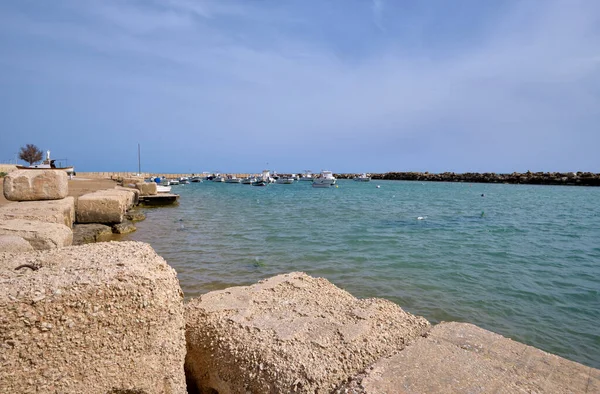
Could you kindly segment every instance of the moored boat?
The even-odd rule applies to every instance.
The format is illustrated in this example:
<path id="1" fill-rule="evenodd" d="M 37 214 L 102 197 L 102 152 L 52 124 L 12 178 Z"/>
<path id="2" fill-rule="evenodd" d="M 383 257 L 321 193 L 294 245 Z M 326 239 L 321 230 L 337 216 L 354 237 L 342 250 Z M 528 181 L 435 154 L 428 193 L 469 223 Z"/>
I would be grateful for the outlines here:
<path id="1" fill-rule="evenodd" d="M 365 173 L 361 174 L 363 175 L 356 176 L 352 179 L 355 181 L 362 182 L 367 182 L 371 181 L 371 177 L 369 176 Z"/>
<path id="2" fill-rule="evenodd" d="M 332 172 L 330 171 L 323 170 L 320 175 L 316 178 L 314 180 L 312 184 L 313 187 L 325 188 L 333 186 L 336 184 L 336 178 L 334 177 Z"/>
<path id="3" fill-rule="evenodd" d="M 228 175 L 226 179 L 225 178 L 225 183 L 241 183 L 241 179 L 236 177 L 235 175 Z"/>
<path id="4" fill-rule="evenodd" d="M 307 170 L 306 170 L 304 174 L 298 178 L 298 181 L 308 181 L 312 182 L 314 179 L 314 177 L 311 171 Z"/>

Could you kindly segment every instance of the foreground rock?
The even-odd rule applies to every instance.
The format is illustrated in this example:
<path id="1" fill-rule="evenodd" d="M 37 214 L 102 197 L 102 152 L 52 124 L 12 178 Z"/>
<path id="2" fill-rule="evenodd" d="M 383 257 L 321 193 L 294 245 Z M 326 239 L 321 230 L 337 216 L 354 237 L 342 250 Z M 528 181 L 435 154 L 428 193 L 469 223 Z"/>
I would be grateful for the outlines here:
<path id="1" fill-rule="evenodd" d="M 127 210 L 133 206 L 135 195 L 132 191 L 120 189 L 107 189 L 83 195 L 78 198 L 76 209 L 76 222 L 81 224 L 90 223 L 112 224 L 121 223 Z"/>
<path id="2" fill-rule="evenodd" d="M 49 200 L 64 199 L 68 194 L 68 177 L 65 171 L 59 170 L 18 170 L 9 173 L 4 179 L 3 190 L 6 199 L 12 201 L 26 201 Z"/>
<path id="3" fill-rule="evenodd" d="M 175 271 L 146 244 L 133 242 L 89 244 L 52 251 L 25 253 L 0 260 L 0 369 L 0 393 L 186 393 L 183 367 L 185 348 L 183 299 Z M 18 271 L 14 269 L 24 264 Z"/>
<path id="4" fill-rule="evenodd" d="M 395 304 L 381 299 L 359 300 L 324 279 L 313 278 L 302 273 L 292 273 L 274 277 L 249 287 L 236 287 L 209 293 L 190 301 L 186 307 L 186 332 L 187 344 L 186 369 L 190 386 L 196 385 L 201 392 L 238 393 L 274 393 L 295 392 L 328 393 L 346 379 L 380 358 L 402 349 L 429 329 L 429 324 L 425 319 L 408 314 Z"/>
<path id="5" fill-rule="evenodd" d="M 38 250 L 53 249 L 60 248 L 72 245 L 73 234 L 71 229 L 63 224 L 57 223 L 51 223 L 19 219 L 12 219 L 10 220 L 0 220 L 0 235 L 9 235 L 21 237 L 27 241 L 34 249 Z"/>
<path id="6" fill-rule="evenodd" d="M 67 197 L 60 200 L 36 201 L 17 202 L 9 204 L 0 208 L 0 220 L 17 219 L 22 219 L 39 221 L 53 223 L 60 223 L 72 228 L 75 218 L 75 206 L 74 197 Z"/>
<path id="7" fill-rule="evenodd" d="M 23 238 L 18 236 L 12 235 L 0 235 L 0 253 L 4 252 L 15 253 L 19 253 L 26 252 L 34 250 L 30 243 Z"/>
<path id="8" fill-rule="evenodd" d="M 600 393 L 600 371 L 562 358 L 512 340 L 470 324 L 462 323 L 442 323 L 432 328 L 426 338 L 422 338 L 406 347 L 403 351 L 391 357 L 379 361 L 362 376 L 350 382 L 345 389 L 352 393 L 500 393 Z"/>

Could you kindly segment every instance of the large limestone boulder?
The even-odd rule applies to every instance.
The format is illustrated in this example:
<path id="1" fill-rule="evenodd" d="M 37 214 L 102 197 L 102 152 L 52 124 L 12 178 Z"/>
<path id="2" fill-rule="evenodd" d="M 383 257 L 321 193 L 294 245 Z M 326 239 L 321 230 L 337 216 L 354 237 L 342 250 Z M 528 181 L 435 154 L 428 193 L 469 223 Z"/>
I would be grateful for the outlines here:
<path id="1" fill-rule="evenodd" d="M 12 201 L 24 201 L 53 200 L 65 198 L 68 194 L 68 177 L 65 171 L 59 170 L 18 170 L 9 173 L 4 179 L 3 192 L 6 199 Z"/>
<path id="2" fill-rule="evenodd" d="M 133 242 L 113 242 L 78 246 L 51 251 L 26 253 L 2 259 L 0 255 L 0 393 L 145 393 L 165 393 L 182 394 L 186 392 L 183 364 L 185 355 L 184 314 L 183 299 L 175 271 L 146 244 Z"/>
<path id="3" fill-rule="evenodd" d="M 0 220 L 0 235 L 9 235 L 21 237 L 27 241 L 34 249 L 38 250 L 53 249 L 72 245 L 73 234 L 71 229 L 63 224 L 59 223 L 52 223 L 29 220 L 21 219 L 12 219 L 10 220 Z"/>
<path id="4" fill-rule="evenodd" d="M 108 241 L 111 239 L 113 233 L 111 227 L 103 224 L 92 223 L 90 224 L 78 224 L 74 225 L 73 230 L 73 245 L 80 245 L 97 242 Z"/>
<path id="5" fill-rule="evenodd" d="M 15 235 L 0 235 L 0 253 L 4 252 L 13 253 L 21 253 L 30 251 L 34 250 L 30 243 L 23 238 Z"/>
<path id="6" fill-rule="evenodd" d="M 154 182 L 137 182 L 135 186 L 140 192 L 141 196 L 156 195 L 157 193 L 157 184 Z"/>
<path id="7" fill-rule="evenodd" d="M 76 222 L 81 224 L 86 223 L 95 223 L 110 224 L 121 223 L 127 210 L 132 206 L 135 193 L 127 190 L 117 189 L 107 189 L 83 195 L 78 198 L 76 206 Z"/>
<path id="8" fill-rule="evenodd" d="M 359 300 L 322 278 L 313 278 L 301 272 L 273 277 L 248 287 L 235 287 L 206 294 L 189 302 L 186 307 L 186 329 L 187 347 L 186 366 L 189 382 L 202 392 L 237 393 L 286 393 L 290 392 L 329 393 L 342 382 L 378 359 L 398 351 L 427 331 L 430 326 L 426 320 L 407 313 L 391 302 L 381 299 Z"/>
<path id="9" fill-rule="evenodd" d="M 433 327 L 427 336 L 411 344 L 394 356 L 380 360 L 359 377 L 350 381 L 344 389 L 356 394 L 405 393 L 600 393 L 600 371 L 562 358 L 512 340 L 470 324 L 464 323 L 442 323 Z"/>
<path id="10" fill-rule="evenodd" d="M 53 223 L 60 223 L 72 228 L 75 217 L 75 203 L 74 197 L 67 197 L 60 200 L 32 201 L 16 202 L 0 207 L 0 220 L 15 219 L 22 219 L 39 221 Z"/>

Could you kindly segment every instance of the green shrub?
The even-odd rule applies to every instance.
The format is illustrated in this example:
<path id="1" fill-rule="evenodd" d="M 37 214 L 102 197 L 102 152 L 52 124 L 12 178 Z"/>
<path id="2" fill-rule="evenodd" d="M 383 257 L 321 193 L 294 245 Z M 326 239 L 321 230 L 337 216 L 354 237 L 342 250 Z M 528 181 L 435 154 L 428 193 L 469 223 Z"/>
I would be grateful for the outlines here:
<path id="1" fill-rule="evenodd" d="M 2 178 L 6 176 L 8 174 L 5 172 L 0 172 L 0 178 Z"/>

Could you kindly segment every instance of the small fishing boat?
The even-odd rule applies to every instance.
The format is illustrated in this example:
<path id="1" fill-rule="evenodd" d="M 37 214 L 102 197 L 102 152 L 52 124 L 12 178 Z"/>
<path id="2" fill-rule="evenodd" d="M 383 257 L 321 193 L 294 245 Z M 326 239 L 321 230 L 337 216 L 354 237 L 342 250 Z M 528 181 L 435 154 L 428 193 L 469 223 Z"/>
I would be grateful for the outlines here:
<path id="1" fill-rule="evenodd" d="M 189 178 L 184 176 L 185 177 L 180 177 L 179 179 L 179 183 L 182 184 L 189 184 L 190 182 Z"/>
<path id="2" fill-rule="evenodd" d="M 241 182 L 243 184 L 253 184 L 251 183 L 257 181 L 257 177 L 253 176 L 248 177 L 244 178 L 243 178 Z"/>
<path id="3" fill-rule="evenodd" d="M 213 177 L 212 181 L 215 182 L 225 182 L 225 178 L 219 174 L 217 174 Z"/>
<path id="4" fill-rule="evenodd" d="M 314 179 L 312 172 L 308 170 L 306 170 L 304 174 L 298 178 L 298 181 L 308 181 L 312 182 Z"/>
<path id="5" fill-rule="evenodd" d="M 314 180 L 312 184 L 313 187 L 324 188 L 330 187 L 335 185 L 336 183 L 336 178 L 334 177 L 332 172 L 330 171 L 323 170 L 320 175 L 316 178 Z"/>
<path id="6" fill-rule="evenodd" d="M 166 186 L 158 184 L 157 185 L 157 192 L 160 193 L 170 193 L 171 189 L 171 186 Z"/>
<path id="7" fill-rule="evenodd" d="M 356 176 L 352 179 L 355 181 L 362 182 L 367 182 L 371 181 L 371 177 L 369 176 L 365 173 L 361 174 L 363 175 Z"/>
<path id="8" fill-rule="evenodd" d="M 179 179 L 170 179 L 169 182 L 170 185 L 179 185 L 180 183 Z"/>
<path id="9" fill-rule="evenodd" d="M 50 150 L 46 150 L 46 159 L 39 164 L 29 166 L 25 166 L 17 165 L 17 169 L 51 169 L 62 170 L 66 171 L 68 175 L 74 174 L 74 166 L 60 167 L 55 164 L 56 160 L 50 160 Z"/>
<path id="10" fill-rule="evenodd" d="M 241 183 L 241 179 L 233 175 L 229 175 L 225 180 L 225 183 Z"/>
<path id="11" fill-rule="evenodd" d="M 253 186 L 266 186 L 270 183 L 272 183 L 272 179 L 270 175 L 270 171 L 268 170 L 263 170 L 262 175 L 262 176 L 258 178 L 253 182 L 250 184 Z"/>
<path id="12" fill-rule="evenodd" d="M 267 186 L 268 184 L 268 182 L 262 179 L 258 179 L 251 183 L 252 186 Z"/>
<path id="13" fill-rule="evenodd" d="M 294 178 L 290 176 L 279 176 L 275 183 L 278 184 L 291 184 L 294 182 Z"/>
<path id="14" fill-rule="evenodd" d="M 192 176 L 190 179 L 191 182 L 202 182 L 202 177 L 200 176 Z"/>

